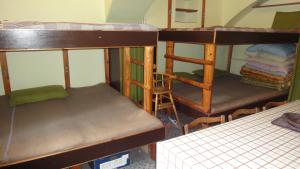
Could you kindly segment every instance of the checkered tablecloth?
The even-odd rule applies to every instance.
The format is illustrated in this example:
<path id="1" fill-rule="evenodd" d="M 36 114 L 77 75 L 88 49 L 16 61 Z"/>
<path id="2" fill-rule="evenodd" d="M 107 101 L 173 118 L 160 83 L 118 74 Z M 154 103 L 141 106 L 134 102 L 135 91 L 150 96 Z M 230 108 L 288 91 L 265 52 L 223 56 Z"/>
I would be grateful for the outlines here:
<path id="1" fill-rule="evenodd" d="M 233 168 L 250 169 L 254 168 L 261 169 L 277 169 L 281 168 L 288 169 L 300 169 L 300 133 L 273 125 L 271 121 L 279 117 L 286 112 L 293 112 L 300 113 L 300 100 L 286 105 L 265 111 L 256 114 L 202 130 L 198 131 L 179 137 L 161 142 L 157 143 L 157 169 L 229 169 Z"/>

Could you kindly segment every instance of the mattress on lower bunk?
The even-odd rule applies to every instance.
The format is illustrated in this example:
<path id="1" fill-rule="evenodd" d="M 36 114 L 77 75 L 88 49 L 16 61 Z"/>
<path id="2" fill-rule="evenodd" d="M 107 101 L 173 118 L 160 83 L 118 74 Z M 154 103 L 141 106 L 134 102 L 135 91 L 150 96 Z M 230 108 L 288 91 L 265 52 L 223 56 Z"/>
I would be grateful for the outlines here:
<path id="1" fill-rule="evenodd" d="M 14 109 L 8 107 L 8 101 L 4 96 L 0 97 L 1 104 L 0 111 L 0 167 L 20 161 L 26 161 L 32 159 L 56 154 L 62 152 L 98 144 L 153 130 L 158 129 L 163 127 L 162 123 L 157 119 L 139 108 L 127 98 L 121 95 L 106 84 L 100 84 L 95 86 L 75 89 L 70 89 L 68 98 L 61 100 L 53 100 L 18 106 Z M 11 114 L 14 110 L 13 131 L 9 130 L 11 123 Z M 11 131 L 11 141 L 9 137 Z"/>
<path id="2" fill-rule="evenodd" d="M 256 86 L 247 84 L 241 82 L 241 77 L 233 74 L 229 74 L 227 75 L 221 76 L 214 78 L 213 86 L 211 114 L 216 114 L 220 113 L 238 108 L 262 101 L 286 95 L 288 91 L 280 91 L 263 87 Z M 183 83 L 178 82 L 173 84 L 173 94 L 178 96 L 182 96 L 191 100 L 198 103 L 202 100 L 202 89 Z"/>

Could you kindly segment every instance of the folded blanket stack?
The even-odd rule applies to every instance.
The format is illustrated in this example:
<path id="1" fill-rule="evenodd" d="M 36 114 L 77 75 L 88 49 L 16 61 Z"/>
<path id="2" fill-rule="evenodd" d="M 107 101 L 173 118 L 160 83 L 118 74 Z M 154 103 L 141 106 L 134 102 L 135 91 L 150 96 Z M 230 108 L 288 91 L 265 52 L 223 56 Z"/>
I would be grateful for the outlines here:
<path id="1" fill-rule="evenodd" d="M 279 90 L 284 90 L 289 88 L 292 76 L 292 71 L 294 66 L 295 60 L 296 47 L 295 44 L 260 44 L 256 45 L 251 45 L 245 52 L 248 57 L 246 59 L 246 64 L 242 67 L 240 72 L 243 76 L 242 81 L 249 84 L 271 88 Z"/>

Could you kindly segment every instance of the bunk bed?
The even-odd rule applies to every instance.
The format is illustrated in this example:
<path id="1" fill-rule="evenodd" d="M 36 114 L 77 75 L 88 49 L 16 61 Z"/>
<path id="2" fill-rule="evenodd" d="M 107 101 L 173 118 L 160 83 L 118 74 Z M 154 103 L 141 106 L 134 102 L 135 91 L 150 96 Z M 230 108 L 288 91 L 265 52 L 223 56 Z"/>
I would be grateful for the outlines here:
<path id="1" fill-rule="evenodd" d="M 288 90 L 282 91 L 278 91 L 271 89 L 251 85 L 242 83 L 239 75 L 230 74 L 231 61 L 233 50 L 233 45 L 258 44 L 267 44 L 298 43 L 299 32 L 300 32 L 296 23 L 298 18 L 297 12 L 290 14 L 287 13 L 288 16 L 280 16 L 276 19 L 276 15 L 273 24 L 276 23 L 275 29 L 253 28 L 244 28 L 228 26 L 222 27 L 204 27 L 205 17 L 206 0 L 202 0 L 201 23 L 201 28 L 182 28 L 176 29 L 172 28 L 172 24 L 173 0 L 168 0 L 168 18 L 167 29 L 164 29 L 159 32 L 159 41 L 166 41 L 166 55 L 165 53 L 166 62 L 165 69 L 166 73 L 171 75 L 176 82 L 172 84 L 173 86 L 173 94 L 181 110 L 195 117 L 217 115 L 223 113 L 231 113 L 240 108 L 252 108 L 258 105 L 263 105 L 271 101 L 278 101 L 286 99 L 288 94 Z M 203 59 L 193 58 L 186 56 L 175 56 L 174 51 L 175 43 L 180 43 L 203 44 L 204 54 Z M 203 72 L 201 76 L 182 76 L 174 74 L 173 69 L 174 61 L 179 61 L 203 65 Z M 216 45 L 229 45 L 228 56 L 227 73 L 220 76 L 215 74 L 219 70 L 215 70 L 216 54 Z M 264 2 L 255 2 L 249 6 L 252 8 L 259 7 Z M 295 5 L 299 3 L 289 3 L 285 4 L 276 4 L 276 6 L 289 5 Z M 272 7 L 268 5 L 264 7 Z M 233 20 L 237 20 L 234 16 Z"/>
<path id="2" fill-rule="evenodd" d="M 173 93 L 177 102 L 193 110 L 197 110 L 192 114 L 200 116 L 204 114 L 209 116 L 227 112 L 246 107 L 250 105 L 254 105 L 260 102 L 267 102 L 271 100 L 283 98 L 287 96 L 288 91 L 278 91 L 254 86 L 241 83 L 238 76 L 234 75 L 224 76 L 220 78 L 214 76 L 216 53 L 216 45 L 232 45 L 255 44 L 298 43 L 299 34 L 299 30 L 285 30 L 273 29 L 249 28 L 209 27 L 211 28 L 179 29 L 164 29 L 159 32 L 159 41 L 166 41 L 167 45 L 165 59 L 166 57 L 166 73 L 173 74 L 173 67 L 174 61 L 179 61 L 205 65 L 203 66 L 204 74 L 202 80 L 194 80 L 184 77 L 174 75 L 173 79 L 182 82 L 186 84 L 179 83 L 173 84 Z M 204 44 L 204 58 L 200 59 L 178 56 L 174 55 L 174 43 L 189 43 Z"/>
<path id="3" fill-rule="evenodd" d="M 164 128 L 161 122 L 152 115 L 152 88 L 153 50 L 157 43 L 158 32 L 156 28 L 141 24 L 88 24 L 70 23 L 12 22 L 0 24 L 0 60 L 3 78 L 3 82 L 6 96 L 0 96 L 0 168 L 31 168 L 62 168 L 73 166 L 105 156 L 140 146 L 154 143 L 164 138 Z M 8 71 L 6 52 L 15 51 L 33 51 L 36 50 L 62 50 L 64 63 L 65 86 L 68 90 L 69 97 L 59 100 L 52 100 L 22 105 L 15 107 L 9 107 L 8 101 L 11 90 Z M 68 49 L 89 49 L 91 48 L 105 48 L 106 82 L 91 87 L 71 88 L 68 61 Z M 119 48 L 124 46 L 124 67 L 125 71 L 124 94 L 126 98 L 109 86 L 109 65 L 108 48 Z M 144 84 L 132 81 L 130 75 L 130 66 L 133 62 L 130 57 L 130 47 L 145 47 L 144 58 Z M 130 88 L 132 84 L 141 86 L 144 90 L 143 109 L 138 108 L 134 103 L 129 100 L 130 94 Z"/>

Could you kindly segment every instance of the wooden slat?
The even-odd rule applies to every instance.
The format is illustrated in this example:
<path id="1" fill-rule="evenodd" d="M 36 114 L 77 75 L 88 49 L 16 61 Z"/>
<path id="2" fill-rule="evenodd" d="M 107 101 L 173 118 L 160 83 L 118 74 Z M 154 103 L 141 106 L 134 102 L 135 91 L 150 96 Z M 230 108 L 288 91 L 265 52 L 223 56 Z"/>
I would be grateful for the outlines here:
<path id="1" fill-rule="evenodd" d="M 179 56 L 169 55 L 165 55 L 165 59 L 166 58 L 179 61 L 191 63 L 198 64 L 215 64 L 211 61 L 207 61 L 203 59 L 192 58 L 188 57 Z"/>
<path id="2" fill-rule="evenodd" d="M 5 52 L 0 52 L 0 61 L 2 73 L 3 82 L 5 94 L 8 95 L 11 91 L 10 83 L 9 78 L 8 67 L 7 63 L 6 54 Z"/>
<path id="3" fill-rule="evenodd" d="M 199 11 L 195 9 L 178 8 L 177 8 L 174 10 L 181 12 L 194 13 Z"/>
<path id="4" fill-rule="evenodd" d="M 144 90 L 144 110 L 152 114 L 152 101 L 153 83 L 153 61 L 154 47 L 152 46 L 146 46 L 144 52 Z"/>
<path id="5" fill-rule="evenodd" d="M 210 88 L 205 88 L 203 89 L 202 98 L 203 98 L 202 103 L 204 110 L 205 114 L 209 112 L 211 108 L 212 96 L 212 89 Z M 204 65 L 204 75 L 203 82 L 208 85 L 212 85 L 214 74 L 214 65 Z M 205 60 L 215 62 L 216 54 L 216 45 L 212 44 L 206 44 L 205 47 Z"/>
<path id="6" fill-rule="evenodd" d="M 205 112 L 204 109 L 203 105 L 201 103 L 197 103 L 191 100 L 184 97 L 183 97 L 176 95 L 173 94 L 173 96 L 177 102 L 178 102 L 191 108 L 204 113 L 207 114 L 209 114 Z"/>
<path id="7" fill-rule="evenodd" d="M 144 61 L 139 60 L 135 59 L 132 58 L 131 61 L 131 63 L 142 66 L 144 66 Z"/>
<path id="8" fill-rule="evenodd" d="M 191 79 L 179 76 L 174 75 L 173 74 L 172 79 L 180 81 L 194 86 L 205 89 L 210 89 L 212 85 L 208 83 L 206 84 L 207 83 L 202 83 Z"/>
<path id="9" fill-rule="evenodd" d="M 106 84 L 110 84 L 110 71 L 109 56 L 109 49 L 107 48 L 105 49 L 104 50 L 104 56 L 105 70 L 105 74 Z"/>
<path id="10" fill-rule="evenodd" d="M 130 52 L 130 48 L 126 47 L 125 49 L 124 47 L 124 95 L 128 97 L 130 97 L 130 90 L 131 86 L 130 88 L 131 74 L 131 61 Z"/>
<path id="11" fill-rule="evenodd" d="M 69 60 L 68 51 L 67 49 L 63 49 L 63 57 L 64 69 L 65 85 L 65 86 L 67 89 L 70 88 L 70 80 L 69 65 Z"/>
<path id="12" fill-rule="evenodd" d="M 144 88 L 144 85 L 138 81 L 136 80 L 131 80 L 131 84 L 133 84 L 142 88 Z"/>
<path id="13" fill-rule="evenodd" d="M 231 68 L 232 59 L 233 51 L 233 47 L 235 46 L 231 45 L 230 44 L 228 51 L 227 66 L 227 70 L 226 68 L 227 72 L 230 72 Z"/>

